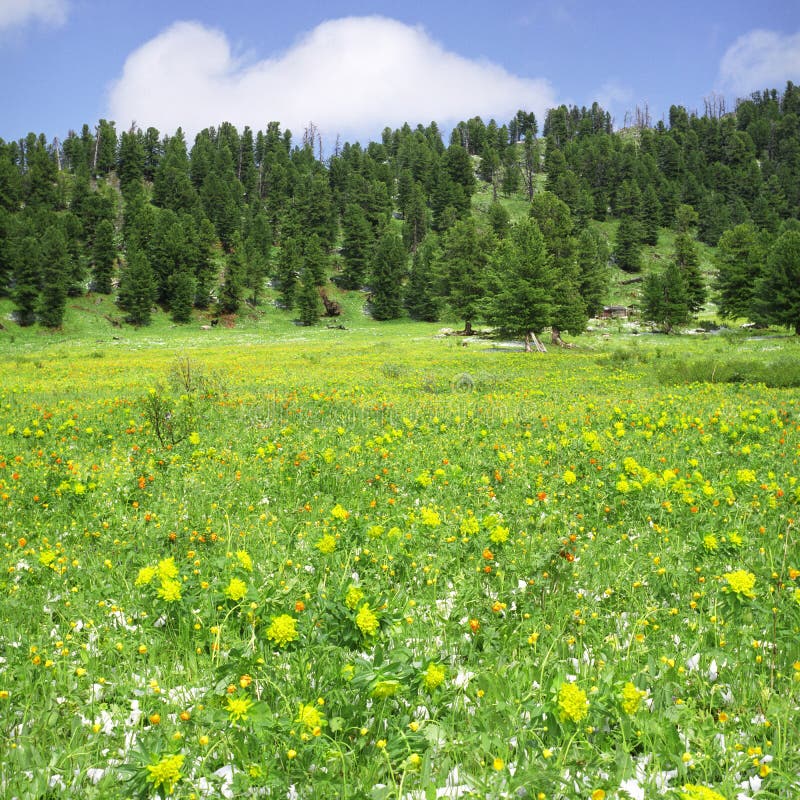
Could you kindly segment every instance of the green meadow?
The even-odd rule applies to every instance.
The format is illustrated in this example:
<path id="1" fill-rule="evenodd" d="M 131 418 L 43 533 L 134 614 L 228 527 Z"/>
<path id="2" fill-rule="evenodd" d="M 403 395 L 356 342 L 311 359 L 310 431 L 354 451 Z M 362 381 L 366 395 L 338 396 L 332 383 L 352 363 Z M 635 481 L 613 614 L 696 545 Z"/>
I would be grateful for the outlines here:
<path id="1" fill-rule="evenodd" d="M 70 310 L 62 334 L 7 325 L 0 335 L 0 795 L 6 798 L 204 798 L 233 797 L 394 799 L 467 798 L 743 800 L 800 796 L 797 714 L 800 697 L 800 465 L 800 345 L 791 337 L 760 338 L 739 332 L 694 337 L 634 336 L 618 321 L 575 339 L 576 349 L 526 355 L 518 344 L 440 335 L 440 325 L 370 322 L 353 292 L 345 298 L 344 328 L 299 328 L 277 314 L 239 319 L 235 328 L 174 327 L 160 314 L 149 328 L 112 327 L 97 304 Z"/>

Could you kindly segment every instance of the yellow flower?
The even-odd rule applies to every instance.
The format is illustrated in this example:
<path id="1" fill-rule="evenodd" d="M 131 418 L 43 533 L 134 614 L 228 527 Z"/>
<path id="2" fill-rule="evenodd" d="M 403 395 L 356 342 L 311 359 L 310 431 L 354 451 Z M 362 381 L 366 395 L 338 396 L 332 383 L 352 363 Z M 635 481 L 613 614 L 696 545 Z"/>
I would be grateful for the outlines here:
<path id="1" fill-rule="evenodd" d="M 706 550 L 710 552 L 716 551 L 718 548 L 718 541 L 716 536 L 712 534 L 706 534 L 703 540 L 703 545 Z"/>
<path id="2" fill-rule="evenodd" d="M 174 561 L 174 557 L 170 557 L 159 561 L 157 568 L 158 577 L 163 580 L 166 579 L 171 579 L 177 577 L 179 571 Z"/>
<path id="3" fill-rule="evenodd" d="M 336 540 L 334 536 L 330 534 L 325 534 L 315 544 L 316 548 L 323 554 L 330 554 L 335 550 L 336 544 Z"/>
<path id="4" fill-rule="evenodd" d="M 469 516 L 462 520 L 460 527 L 460 534 L 467 536 L 476 534 L 479 530 L 479 522 L 477 518 L 473 516 Z"/>
<path id="5" fill-rule="evenodd" d="M 279 647 L 283 647 L 298 638 L 298 633 L 296 629 L 296 620 L 289 615 L 285 614 L 273 618 L 267 632 L 267 638 L 275 642 Z"/>
<path id="6" fill-rule="evenodd" d="M 687 784 L 682 787 L 682 791 L 680 795 L 681 800 L 727 800 L 724 796 L 717 792 L 707 787 L 700 785 Z"/>
<path id="7" fill-rule="evenodd" d="M 738 469 L 737 472 L 737 481 L 740 483 L 754 483 L 756 480 L 756 475 L 753 469 Z"/>
<path id="8" fill-rule="evenodd" d="M 173 793 L 174 786 L 181 778 L 180 769 L 182 768 L 185 756 L 180 754 L 163 757 L 158 763 L 147 765 L 147 776 L 146 781 L 153 784 L 153 789 L 158 790 L 163 786 L 168 796 Z"/>
<path id="9" fill-rule="evenodd" d="M 638 689 L 632 682 L 627 682 L 623 688 L 621 695 L 621 702 L 623 710 L 626 714 L 631 715 L 635 714 L 639 709 L 642 699 L 646 696 L 646 692 Z"/>
<path id="10" fill-rule="evenodd" d="M 247 719 L 249 711 L 253 704 L 252 700 L 246 697 L 234 697 L 232 696 L 227 698 L 227 704 L 226 709 L 229 714 L 232 721 L 238 721 Z"/>
<path id="11" fill-rule="evenodd" d="M 497 544 L 506 542 L 509 537 L 509 531 L 508 527 L 497 525 L 492 531 L 489 538 L 492 542 Z"/>
<path id="12" fill-rule="evenodd" d="M 576 482 L 577 478 L 576 474 L 570 470 L 566 470 L 563 474 L 563 478 L 564 482 L 568 485 L 572 485 Z"/>
<path id="13" fill-rule="evenodd" d="M 363 591 L 359 588 L 353 585 L 350 585 L 345 596 L 345 603 L 348 608 L 352 610 L 355 610 L 364 595 Z"/>
<path id="14" fill-rule="evenodd" d="M 356 624 L 361 631 L 366 636 L 373 636 L 378 630 L 379 626 L 379 622 L 378 618 L 370 608 L 368 603 L 364 603 L 361 607 L 356 617 Z"/>
<path id="15" fill-rule="evenodd" d="M 559 690 L 558 697 L 558 705 L 560 710 L 560 714 L 562 721 L 568 719 L 574 722 L 578 722 L 587 716 L 589 703 L 585 692 L 573 683 L 563 683 Z"/>
<path id="16" fill-rule="evenodd" d="M 190 433 L 189 438 L 190 443 L 195 446 L 199 444 L 200 442 L 200 438 L 199 434 L 195 431 L 195 432 Z"/>
<path id="17" fill-rule="evenodd" d="M 313 704 L 300 704 L 298 715 L 296 721 L 302 724 L 307 728 L 311 730 L 321 727 L 324 723 L 324 717 Z"/>
<path id="18" fill-rule="evenodd" d="M 727 582 L 730 590 L 736 594 L 749 598 L 755 598 L 755 593 L 753 589 L 756 579 L 754 574 L 741 569 L 733 572 L 727 573 L 723 576 Z"/>
<path id="19" fill-rule="evenodd" d="M 498 757 L 494 757 L 492 766 L 494 770 L 499 772 L 503 770 L 505 766 L 505 763 L 503 759 Z"/>
<path id="20" fill-rule="evenodd" d="M 371 693 L 374 698 L 380 699 L 384 699 L 394 695 L 399 691 L 401 685 L 398 680 L 383 680 L 376 683 Z"/>
<path id="21" fill-rule="evenodd" d="M 248 553 L 244 550 L 236 551 L 236 557 L 242 567 L 243 568 L 248 571 L 252 571 L 253 567 L 252 559 Z"/>
<path id="22" fill-rule="evenodd" d="M 438 527 L 441 523 L 441 519 L 439 514 L 435 510 L 425 507 L 420 510 L 420 513 L 422 524 L 431 527 Z"/>
<path id="23" fill-rule="evenodd" d="M 595 789 L 590 796 L 591 800 L 605 800 L 606 794 L 603 789 Z"/>
<path id="24" fill-rule="evenodd" d="M 247 584 L 241 579 L 233 577 L 224 591 L 226 597 L 236 602 L 242 601 L 247 591 Z"/>
<path id="25" fill-rule="evenodd" d="M 140 569 L 134 584 L 137 586 L 149 584 L 155 576 L 157 572 L 156 567 L 151 566 L 147 566 Z"/>
<path id="26" fill-rule="evenodd" d="M 161 587 L 157 591 L 158 596 L 165 600 L 167 602 L 173 602 L 181 600 L 181 583 L 175 580 L 167 579 L 162 579 Z"/>
<path id="27" fill-rule="evenodd" d="M 339 504 L 337 503 L 331 511 L 331 515 L 336 519 L 343 521 L 347 520 L 350 516 L 350 512 L 345 509 Z"/>
<path id="28" fill-rule="evenodd" d="M 426 688 L 431 691 L 437 688 L 444 682 L 446 674 L 446 668 L 442 665 L 438 665 L 430 662 L 423 678 L 423 682 Z"/>

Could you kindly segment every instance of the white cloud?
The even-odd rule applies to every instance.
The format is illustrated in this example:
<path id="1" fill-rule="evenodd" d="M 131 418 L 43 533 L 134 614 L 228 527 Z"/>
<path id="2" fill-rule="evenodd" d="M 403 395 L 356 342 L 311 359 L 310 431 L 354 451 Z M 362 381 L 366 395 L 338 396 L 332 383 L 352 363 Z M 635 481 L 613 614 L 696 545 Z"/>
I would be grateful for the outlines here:
<path id="1" fill-rule="evenodd" d="M 725 52 L 720 65 L 720 79 L 723 87 L 741 96 L 746 95 L 754 91 L 769 88 L 783 89 L 787 80 L 800 81 L 800 32 L 793 34 L 784 34 L 773 31 L 757 29 L 739 37 Z"/>
<path id="2" fill-rule="evenodd" d="M 61 25 L 66 21 L 68 6 L 67 0 L 0 0 L 0 31 L 22 26 L 31 21 L 36 20 L 53 25 Z"/>
<path id="3" fill-rule="evenodd" d="M 325 136 L 377 136 L 384 126 L 432 122 L 446 124 L 477 115 L 507 120 L 521 107 L 543 118 L 546 108 L 555 104 L 553 89 L 546 80 L 519 77 L 488 61 L 468 59 L 445 49 L 423 30 L 384 17 L 350 17 L 322 23 L 282 54 L 251 64 L 235 57 L 224 33 L 195 22 L 178 22 L 136 50 L 127 58 L 121 77 L 110 87 L 109 114 L 122 129 L 135 120 L 141 126 L 153 125 L 166 134 L 181 125 L 189 135 L 223 121 L 262 130 L 270 120 L 277 120 L 298 137 L 311 119 Z"/>

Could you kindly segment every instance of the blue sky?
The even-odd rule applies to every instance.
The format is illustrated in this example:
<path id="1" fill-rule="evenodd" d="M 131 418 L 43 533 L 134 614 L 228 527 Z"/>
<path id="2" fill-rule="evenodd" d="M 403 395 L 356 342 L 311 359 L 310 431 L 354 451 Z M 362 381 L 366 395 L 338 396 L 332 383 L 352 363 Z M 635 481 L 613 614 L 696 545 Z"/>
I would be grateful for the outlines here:
<path id="1" fill-rule="evenodd" d="M 181 123 L 191 138 L 198 129 L 226 120 L 259 129 L 275 118 L 299 136 L 306 122 L 314 120 L 328 143 L 339 133 L 343 139 L 379 139 L 382 126 L 437 121 L 444 127 L 474 115 L 506 121 L 518 107 L 536 111 L 541 120 L 546 107 L 564 102 L 584 105 L 598 99 L 621 127 L 626 112 L 647 104 L 654 121 L 666 115 L 672 102 L 702 112 L 704 98 L 715 92 L 729 101 L 766 87 L 783 88 L 788 79 L 800 84 L 800 3 L 795 0 L 659 2 L 612 0 L 604 3 L 575 0 L 400 2 L 220 0 L 0 0 L 0 137 L 11 140 L 32 131 L 60 137 L 102 117 L 116 120 L 118 130 L 153 125 L 166 134 Z"/>

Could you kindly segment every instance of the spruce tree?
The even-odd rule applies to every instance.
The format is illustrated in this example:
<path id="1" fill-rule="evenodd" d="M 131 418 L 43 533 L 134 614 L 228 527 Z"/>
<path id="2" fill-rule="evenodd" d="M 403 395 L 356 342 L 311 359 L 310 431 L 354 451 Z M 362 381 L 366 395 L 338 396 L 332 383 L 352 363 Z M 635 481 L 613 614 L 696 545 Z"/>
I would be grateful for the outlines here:
<path id="1" fill-rule="evenodd" d="M 609 284 L 608 258 L 609 254 L 607 243 L 594 229 L 586 228 L 578 235 L 576 256 L 579 269 L 579 290 L 585 304 L 586 312 L 590 317 L 595 317 L 602 311 Z"/>
<path id="2" fill-rule="evenodd" d="M 195 277 L 188 265 L 184 265 L 169 277 L 170 313 L 172 320 L 177 323 L 187 323 L 191 321 L 191 316 L 197 289 Z"/>
<path id="3" fill-rule="evenodd" d="M 671 262 L 663 270 L 651 272 L 645 280 L 642 312 L 645 319 L 652 321 L 659 325 L 666 333 L 670 333 L 676 326 L 683 324 L 690 318 L 689 300 L 682 272 L 676 263 Z"/>
<path id="4" fill-rule="evenodd" d="M 699 258 L 695 241 L 689 232 L 676 233 L 674 248 L 674 262 L 681 272 L 686 289 L 688 306 L 691 312 L 695 313 L 703 307 L 706 297 L 706 289 L 699 265 Z"/>
<path id="5" fill-rule="evenodd" d="M 439 319 L 439 301 L 436 291 L 436 280 L 435 269 L 439 253 L 439 242 L 436 234 L 431 232 L 426 235 L 413 255 L 411 268 L 408 281 L 405 288 L 404 305 L 411 318 L 415 320 L 433 322 Z"/>
<path id="6" fill-rule="evenodd" d="M 300 246 L 294 238 L 288 238 L 283 242 L 277 262 L 277 268 L 273 282 L 279 293 L 279 304 L 285 309 L 293 309 L 295 302 L 299 276 L 303 266 Z"/>
<path id="7" fill-rule="evenodd" d="M 753 303 L 756 292 L 756 287 L 762 274 L 762 266 L 766 259 L 766 251 L 758 232 L 752 224 L 742 224 L 724 232 L 719 241 L 716 252 L 715 259 L 717 274 L 715 281 L 715 299 L 721 316 L 728 319 L 743 318 L 752 318 L 754 312 Z"/>
<path id="8" fill-rule="evenodd" d="M 757 307 L 769 323 L 787 327 L 800 337 L 800 230 L 790 229 L 781 234 L 775 241 L 770 249 L 762 278 L 758 286 L 758 300 Z"/>
<path id="9" fill-rule="evenodd" d="M 370 309 L 373 318 L 377 320 L 397 319 L 402 313 L 402 286 L 406 271 L 406 253 L 401 238 L 387 228 L 379 239 L 373 252 L 370 283 L 371 292 Z"/>
<path id="10" fill-rule="evenodd" d="M 65 235 L 59 226 L 51 226 L 45 230 L 42 240 L 41 250 L 42 266 L 42 290 L 39 298 L 38 315 L 39 322 L 46 327 L 57 328 L 62 324 L 66 308 L 67 286 L 69 279 L 69 259 Z"/>
<path id="11" fill-rule="evenodd" d="M 551 324 L 554 311 L 554 301 L 552 290 L 554 277 L 545 240 L 536 222 L 525 218 L 512 227 L 508 236 L 499 242 L 489 259 L 486 300 L 483 305 L 486 320 L 504 334 L 523 337 L 528 351 L 532 336 L 538 336 L 544 328 Z"/>
<path id="12" fill-rule="evenodd" d="M 344 264 L 338 283 L 345 289 L 358 289 L 362 287 L 366 278 L 373 242 L 373 235 L 371 227 L 367 221 L 363 211 L 356 203 L 349 203 L 346 207 L 343 219 L 343 244 L 341 253 Z"/>
<path id="13" fill-rule="evenodd" d="M 296 304 L 301 323 L 305 326 L 311 326 L 317 323 L 322 313 L 322 304 L 317 283 L 313 270 L 305 267 L 301 273 L 297 291 Z"/>
<path id="14" fill-rule="evenodd" d="M 39 302 L 40 286 L 42 279 L 41 270 L 42 256 L 38 238 L 20 231 L 19 237 L 11 245 L 11 255 L 13 267 L 13 283 L 12 298 L 14 302 L 14 318 L 20 326 L 25 327 L 35 324 L 36 318 L 36 310 Z"/>
<path id="15" fill-rule="evenodd" d="M 634 273 L 641 271 L 641 257 L 640 244 L 641 236 L 639 223 L 632 216 L 623 216 L 620 221 L 616 236 L 614 251 L 617 266 L 624 271 Z"/>
<path id="16" fill-rule="evenodd" d="M 152 307 L 156 299 L 157 291 L 154 275 L 146 254 L 141 249 L 129 247 L 126 267 L 122 270 L 118 303 L 127 313 L 126 320 L 130 323 L 137 326 L 145 326 L 150 324 Z"/>
<path id="17" fill-rule="evenodd" d="M 98 224 L 92 250 L 92 290 L 102 294 L 110 294 L 112 290 L 112 283 L 114 264 L 116 257 L 115 233 L 113 224 L 108 220 L 103 220 Z"/>
<path id="18" fill-rule="evenodd" d="M 642 239 L 642 243 L 653 246 L 658 245 L 658 240 L 661 211 L 661 205 L 655 189 L 652 183 L 648 183 L 642 195 L 641 211 Z"/>
<path id="19" fill-rule="evenodd" d="M 315 286 L 319 287 L 324 285 L 327 279 L 329 264 L 329 260 L 327 255 L 317 234 L 313 234 L 304 241 L 302 258 L 303 264 L 303 270 L 308 271 Z"/>
<path id="20" fill-rule="evenodd" d="M 233 238 L 231 252 L 227 255 L 223 280 L 219 292 L 218 307 L 222 314 L 234 314 L 241 308 L 244 292 L 244 283 L 247 271 L 246 255 L 244 246 L 240 234 L 236 233 Z"/>

